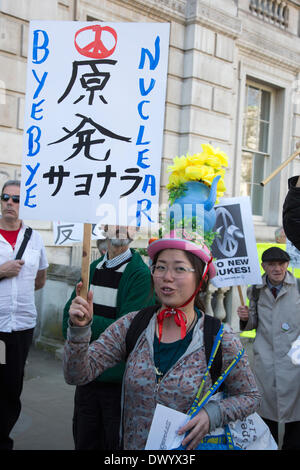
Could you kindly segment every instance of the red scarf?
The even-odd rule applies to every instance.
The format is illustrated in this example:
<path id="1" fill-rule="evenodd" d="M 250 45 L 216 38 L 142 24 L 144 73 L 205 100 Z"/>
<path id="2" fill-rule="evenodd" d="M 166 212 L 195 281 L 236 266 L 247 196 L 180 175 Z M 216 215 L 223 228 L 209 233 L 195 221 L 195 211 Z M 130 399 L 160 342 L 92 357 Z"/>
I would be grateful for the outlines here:
<path id="1" fill-rule="evenodd" d="M 212 262 L 212 256 L 207 264 L 198 287 L 193 294 L 185 303 L 178 307 L 167 307 L 160 312 L 157 316 L 158 327 L 159 331 L 159 342 L 161 341 L 163 326 L 164 319 L 173 316 L 176 324 L 178 326 L 181 328 L 181 340 L 186 336 L 186 327 L 187 319 L 185 313 L 180 309 L 184 307 L 191 302 L 192 299 L 197 295 L 201 288 L 205 277 L 208 271 L 210 263 Z"/>

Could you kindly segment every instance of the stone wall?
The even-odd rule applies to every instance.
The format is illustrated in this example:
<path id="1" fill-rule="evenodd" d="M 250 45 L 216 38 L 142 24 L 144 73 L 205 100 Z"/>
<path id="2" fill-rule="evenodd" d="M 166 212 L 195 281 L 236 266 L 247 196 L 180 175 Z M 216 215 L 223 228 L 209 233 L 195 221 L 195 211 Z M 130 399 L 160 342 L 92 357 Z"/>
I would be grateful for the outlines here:
<path id="1" fill-rule="evenodd" d="M 53 351 L 60 350 L 63 344 L 64 340 L 62 333 L 63 310 L 66 303 L 70 297 L 76 284 L 80 278 L 80 268 L 66 266 L 55 264 L 51 264 L 48 269 L 46 285 L 41 290 L 36 292 L 36 304 L 38 312 L 38 320 L 34 335 L 34 341 L 36 345 Z"/>

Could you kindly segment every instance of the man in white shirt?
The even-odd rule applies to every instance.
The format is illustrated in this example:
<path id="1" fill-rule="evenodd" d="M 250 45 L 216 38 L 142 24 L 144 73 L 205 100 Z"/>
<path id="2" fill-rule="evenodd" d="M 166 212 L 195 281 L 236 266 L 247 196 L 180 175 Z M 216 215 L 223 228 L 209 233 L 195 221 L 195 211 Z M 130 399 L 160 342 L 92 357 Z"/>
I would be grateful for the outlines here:
<path id="1" fill-rule="evenodd" d="M 15 259 L 24 238 L 26 227 L 19 217 L 20 182 L 16 180 L 6 182 L 3 187 L 1 195 L 0 242 L 0 340 L 5 350 L 5 364 L 0 363 L 0 450 L 4 449 L 11 450 L 13 446 L 13 441 L 9 436 L 12 429 L 18 419 L 21 409 L 20 395 L 22 391 L 25 363 L 32 340 L 37 314 L 34 295 L 35 290 L 41 289 L 45 284 L 48 264 L 44 245 L 41 236 L 33 230 L 21 259 Z"/>

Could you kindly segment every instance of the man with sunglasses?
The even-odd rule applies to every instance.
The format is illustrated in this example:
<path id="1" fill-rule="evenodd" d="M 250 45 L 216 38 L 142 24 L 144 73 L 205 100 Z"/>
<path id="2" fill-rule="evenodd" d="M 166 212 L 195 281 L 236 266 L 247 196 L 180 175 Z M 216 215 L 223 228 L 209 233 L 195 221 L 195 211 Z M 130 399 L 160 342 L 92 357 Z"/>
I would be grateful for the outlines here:
<path id="1" fill-rule="evenodd" d="M 32 340 L 37 314 L 34 294 L 35 290 L 41 289 L 45 283 L 48 264 L 44 245 L 40 234 L 33 230 L 21 259 L 15 259 L 24 238 L 26 226 L 19 217 L 20 182 L 12 179 L 4 184 L 1 194 L 0 243 L 0 340 L 5 346 L 5 363 L 0 363 L 0 450 L 11 450 L 13 446 L 13 441 L 9 435 L 19 417 L 21 409 L 20 395 L 22 391 L 25 363 Z"/>

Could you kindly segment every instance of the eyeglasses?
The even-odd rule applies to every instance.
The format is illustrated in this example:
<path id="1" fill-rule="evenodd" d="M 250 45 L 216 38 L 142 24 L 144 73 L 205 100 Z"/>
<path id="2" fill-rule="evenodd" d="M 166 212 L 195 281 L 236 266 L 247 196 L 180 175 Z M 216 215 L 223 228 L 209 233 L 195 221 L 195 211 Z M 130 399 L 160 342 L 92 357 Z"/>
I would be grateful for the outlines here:
<path id="1" fill-rule="evenodd" d="M 10 198 L 11 198 L 14 203 L 19 203 L 20 201 L 20 196 L 18 195 L 10 195 L 5 193 L 1 195 L 1 200 L 7 202 L 8 202 Z"/>
<path id="2" fill-rule="evenodd" d="M 170 268 L 164 265 L 156 264 L 158 265 L 152 265 L 150 269 L 153 276 L 154 277 L 161 278 L 165 276 L 168 270 L 170 270 L 173 278 L 183 278 L 189 274 L 187 273 L 194 272 L 195 272 L 195 269 L 184 266 L 177 266 L 173 268 Z"/>

